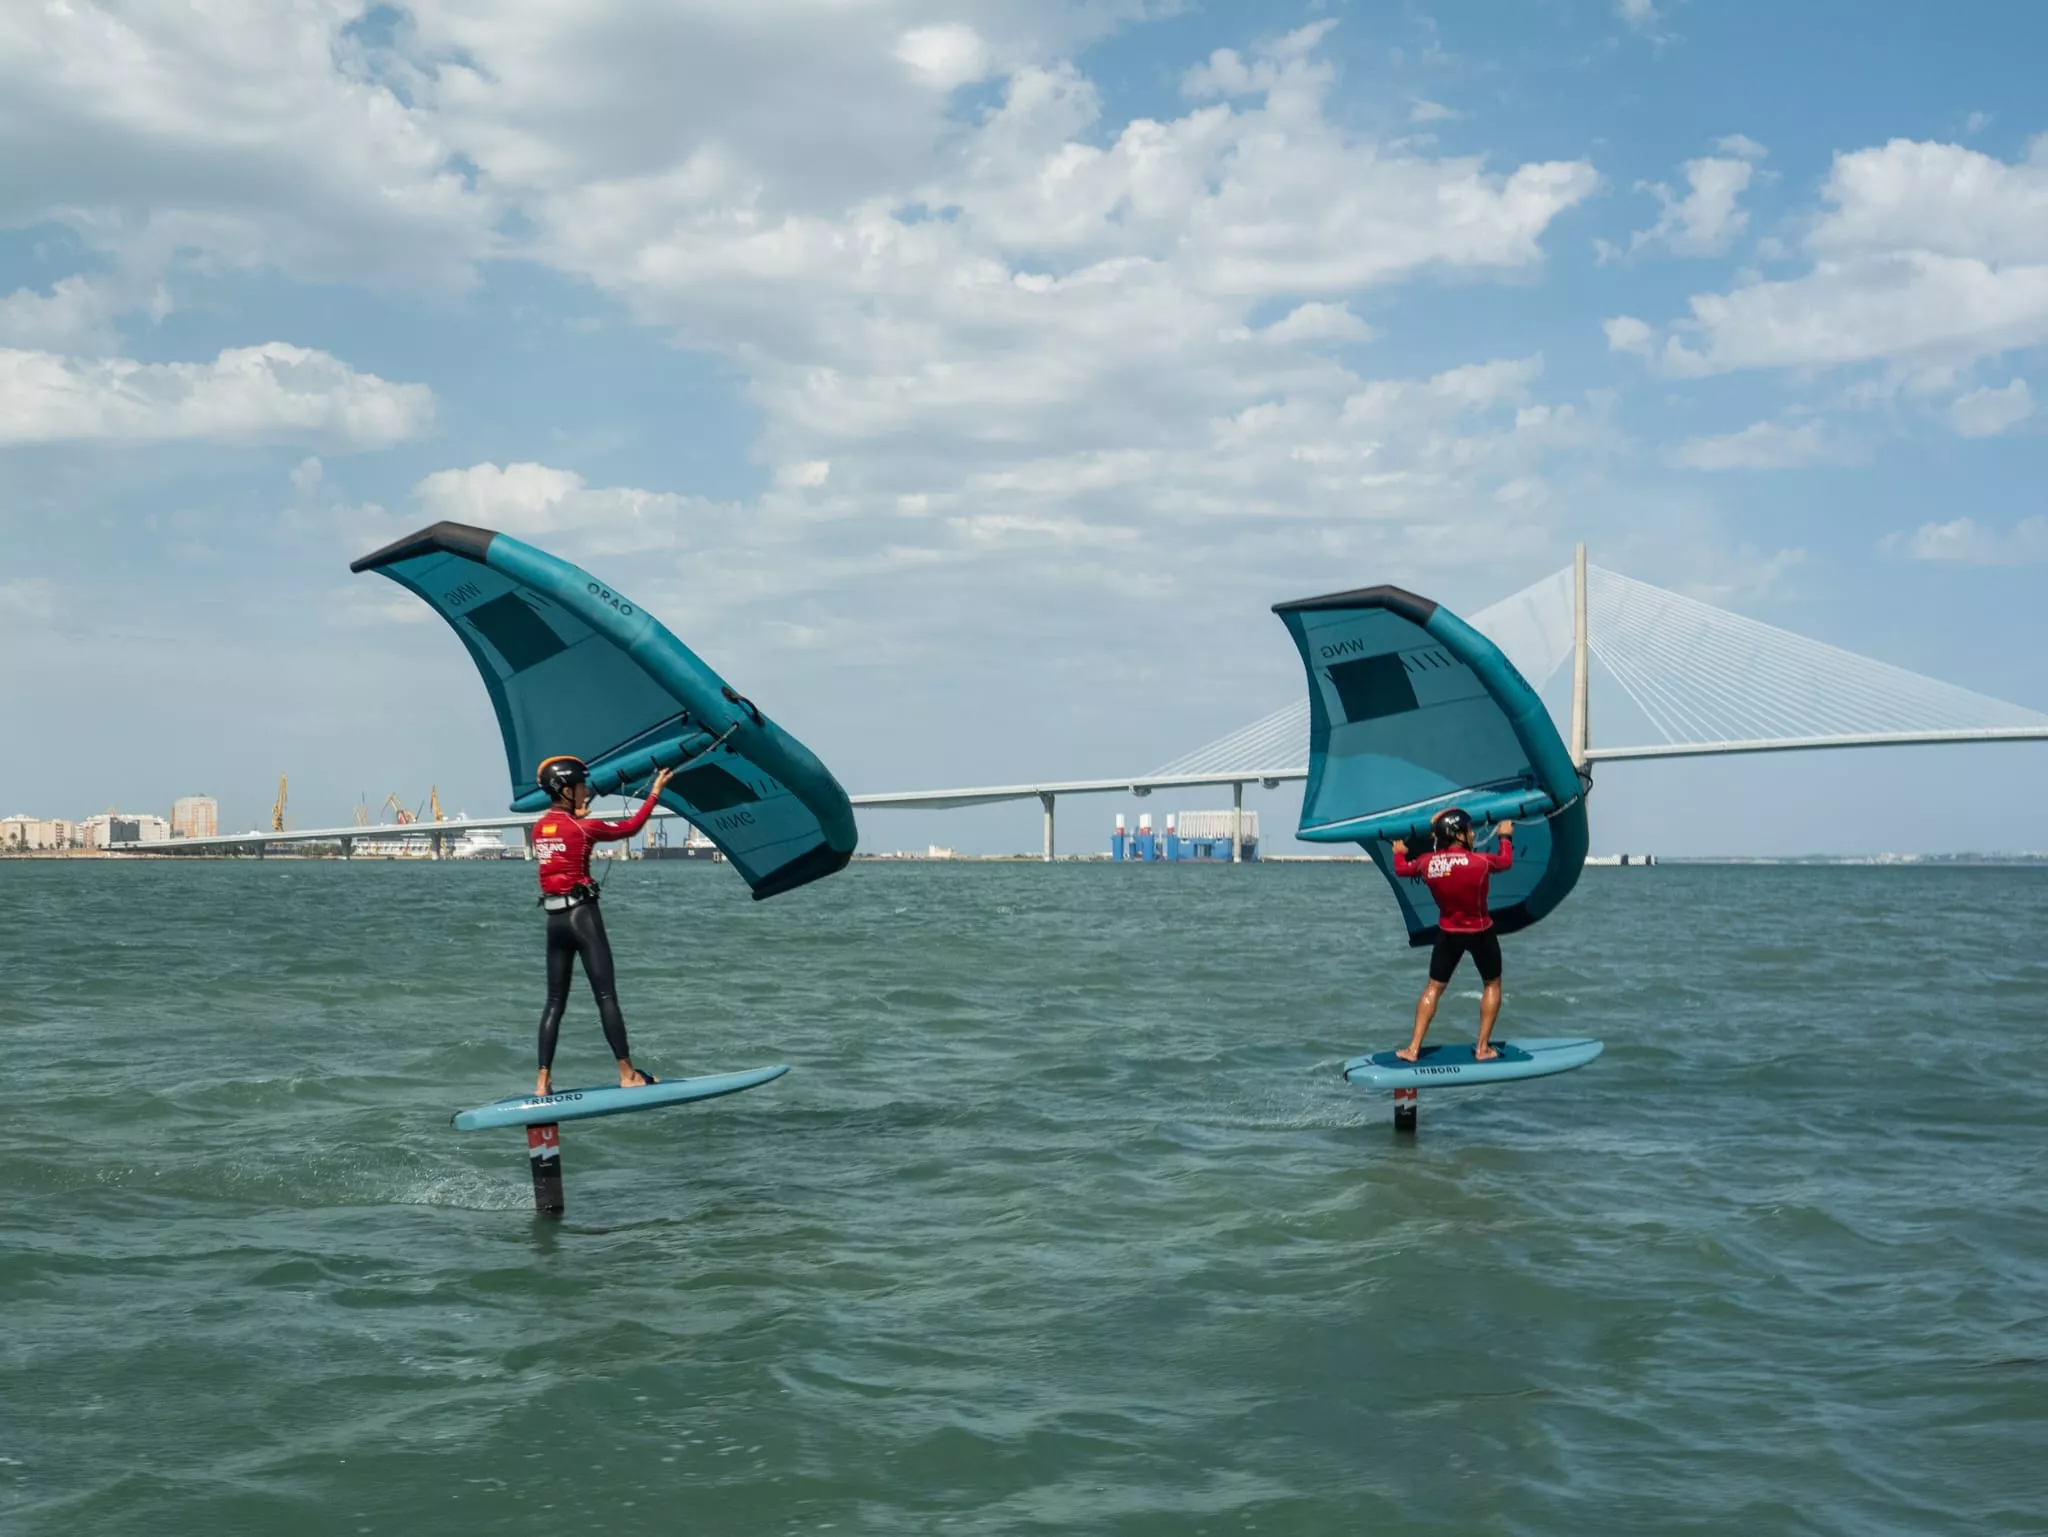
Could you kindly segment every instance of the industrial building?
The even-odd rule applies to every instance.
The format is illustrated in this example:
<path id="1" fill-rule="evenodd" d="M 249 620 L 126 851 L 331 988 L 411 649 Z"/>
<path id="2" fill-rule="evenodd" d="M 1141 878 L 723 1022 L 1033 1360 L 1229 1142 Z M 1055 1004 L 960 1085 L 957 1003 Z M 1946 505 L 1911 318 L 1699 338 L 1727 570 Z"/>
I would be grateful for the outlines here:
<path id="1" fill-rule="evenodd" d="M 1231 861 L 1234 831 L 1240 839 L 1240 856 L 1243 861 L 1256 861 L 1259 838 L 1257 811 L 1209 810 L 1167 814 L 1163 835 L 1155 832 L 1151 813 L 1140 814 L 1136 832 L 1127 831 L 1124 814 L 1117 814 L 1109 848 L 1112 861 Z"/>

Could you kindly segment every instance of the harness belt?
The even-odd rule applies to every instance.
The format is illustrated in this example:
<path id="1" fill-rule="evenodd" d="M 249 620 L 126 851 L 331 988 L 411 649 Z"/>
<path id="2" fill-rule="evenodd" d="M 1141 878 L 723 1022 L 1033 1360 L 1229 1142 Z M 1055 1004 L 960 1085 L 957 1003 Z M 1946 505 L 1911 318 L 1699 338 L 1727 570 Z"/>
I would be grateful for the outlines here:
<path id="1" fill-rule="evenodd" d="M 564 894 L 543 894 L 540 904 L 546 911 L 552 912 L 565 911 L 592 901 L 596 901 L 596 892 L 592 890 L 581 890 Z"/>

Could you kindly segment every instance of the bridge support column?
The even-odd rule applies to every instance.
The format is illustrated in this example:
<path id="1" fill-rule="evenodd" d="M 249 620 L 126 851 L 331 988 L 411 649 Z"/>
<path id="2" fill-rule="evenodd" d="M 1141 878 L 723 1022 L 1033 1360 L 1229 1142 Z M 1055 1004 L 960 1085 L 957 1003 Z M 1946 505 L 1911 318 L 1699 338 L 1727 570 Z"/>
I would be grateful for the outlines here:
<path id="1" fill-rule="evenodd" d="M 1243 811 L 1242 806 L 1243 782 L 1233 782 L 1233 813 L 1231 843 L 1231 861 L 1234 865 L 1242 862 L 1242 853 Z"/>
<path id="2" fill-rule="evenodd" d="M 1048 792 L 1039 794 L 1044 813 L 1043 856 L 1044 862 L 1053 862 L 1055 858 L 1055 796 Z"/>
<path id="3" fill-rule="evenodd" d="M 354 838 L 345 836 L 340 841 L 342 855 L 343 859 L 353 859 Z"/>
<path id="4" fill-rule="evenodd" d="M 432 836 L 431 853 L 431 859 L 440 860 L 443 856 L 443 834 L 437 833 Z"/>

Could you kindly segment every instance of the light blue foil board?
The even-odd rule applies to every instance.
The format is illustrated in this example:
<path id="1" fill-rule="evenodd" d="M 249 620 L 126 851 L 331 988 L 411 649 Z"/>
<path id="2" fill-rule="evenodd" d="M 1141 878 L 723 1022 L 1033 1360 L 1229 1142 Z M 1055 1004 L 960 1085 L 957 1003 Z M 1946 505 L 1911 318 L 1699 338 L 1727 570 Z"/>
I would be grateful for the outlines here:
<path id="1" fill-rule="evenodd" d="M 1389 1050 L 1355 1058 L 1343 1065 L 1344 1078 L 1355 1086 L 1379 1089 L 1407 1089 L 1463 1087 L 1547 1076 L 1583 1067 L 1602 1055 L 1604 1042 L 1588 1038 L 1554 1038 L 1493 1042 L 1501 1056 L 1483 1062 L 1474 1060 L 1474 1044 L 1424 1045 L 1418 1063 L 1406 1063 Z"/>
<path id="2" fill-rule="evenodd" d="M 646 1087 L 622 1088 L 615 1085 L 558 1091 L 546 1096 L 516 1096 L 458 1113 L 453 1118 L 454 1128 L 464 1131 L 548 1124 L 652 1109 L 709 1099 L 747 1090 L 771 1082 L 789 1071 L 787 1064 L 728 1073 L 666 1080 Z"/>

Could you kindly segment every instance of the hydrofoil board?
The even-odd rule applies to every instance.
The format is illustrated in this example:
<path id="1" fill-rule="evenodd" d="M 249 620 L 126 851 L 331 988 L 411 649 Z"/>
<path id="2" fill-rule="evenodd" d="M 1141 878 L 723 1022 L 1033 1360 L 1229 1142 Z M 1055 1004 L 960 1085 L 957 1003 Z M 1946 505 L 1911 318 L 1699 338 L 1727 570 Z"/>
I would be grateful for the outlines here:
<path id="1" fill-rule="evenodd" d="M 667 1080 L 646 1086 L 622 1088 L 615 1085 L 557 1091 L 545 1096 L 514 1096 L 458 1113 L 452 1118 L 455 1129 L 471 1130 L 540 1125 L 646 1110 L 718 1097 L 757 1087 L 777 1079 L 790 1070 L 786 1064 L 741 1071 Z"/>
<path id="2" fill-rule="evenodd" d="M 1355 1058 L 1343 1065 L 1344 1078 L 1353 1085 L 1378 1089 L 1408 1089 L 1462 1087 L 1546 1076 L 1586 1066 L 1602 1054 L 1604 1042 L 1589 1038 L 1556 1038 L 1493 1042 L 1499 1057 L 1481 1061 L 1474 1059 L 1474 1044 L 1425 1045 L 1414 1064 L 1401 1060 L 1392 1049 Z"/>

